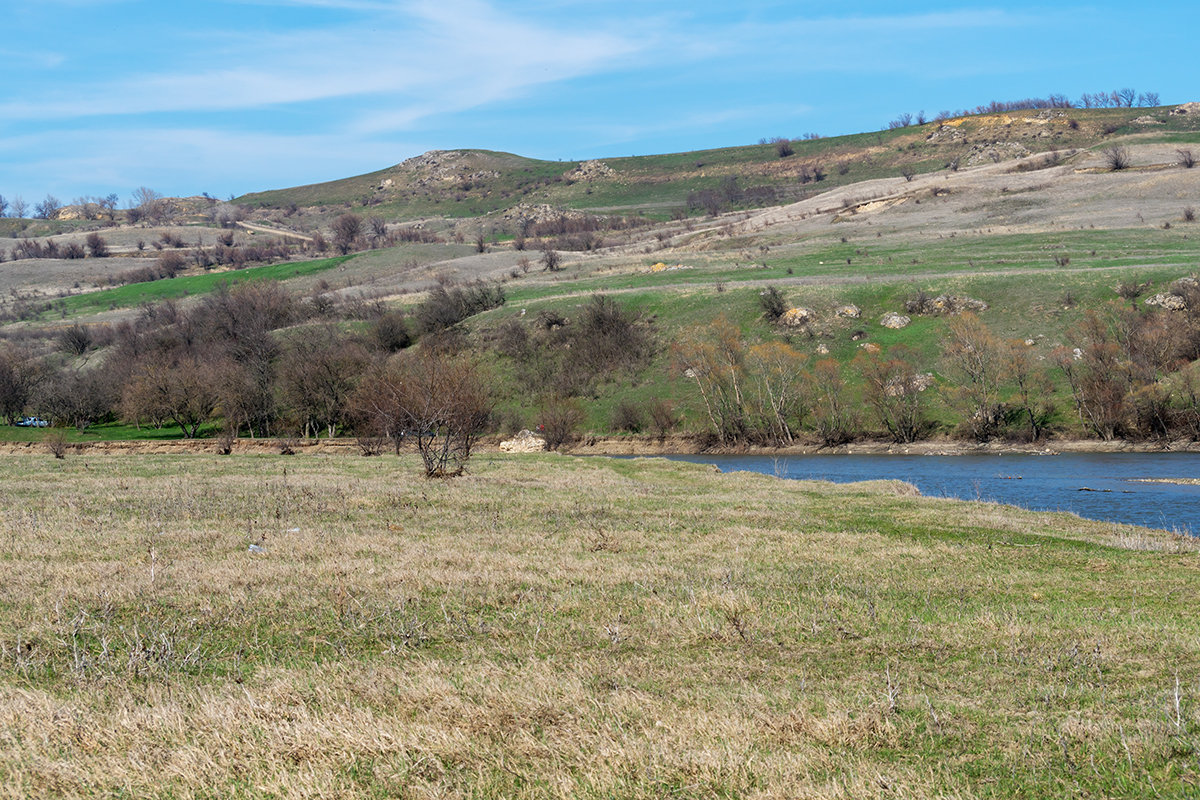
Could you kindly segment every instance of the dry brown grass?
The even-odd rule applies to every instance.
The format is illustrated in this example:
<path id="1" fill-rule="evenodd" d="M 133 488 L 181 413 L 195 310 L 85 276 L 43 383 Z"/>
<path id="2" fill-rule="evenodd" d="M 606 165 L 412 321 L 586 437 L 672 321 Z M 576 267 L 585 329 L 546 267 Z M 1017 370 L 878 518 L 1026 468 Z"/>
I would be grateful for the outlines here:
<path id="1" fill-rule="evenodd" d="M 411 458 L 81 455 L 63 461 L 34 454 L 8 457 L 0 473 L 0 796 L 811 797 L 1139 796 L 1194 786 L 1200 716 L 1200 638 L 1194 613 L 1197 555 L 1125 549 L 1131 539 L 1173 547 L 1171 537 L 1056 515 L 907 496 L 895 482 L 849 486 L 792 482 L 666 462 L 535 457 L 481 457 L 465 479 L 425 482 Z"/>

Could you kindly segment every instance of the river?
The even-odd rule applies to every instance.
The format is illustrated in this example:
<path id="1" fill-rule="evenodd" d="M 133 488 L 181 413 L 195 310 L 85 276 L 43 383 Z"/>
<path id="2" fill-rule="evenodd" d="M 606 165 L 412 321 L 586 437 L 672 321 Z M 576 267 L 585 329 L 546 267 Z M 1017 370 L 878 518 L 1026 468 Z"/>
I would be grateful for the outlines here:
<path id="1" fill-rule="evenodd" d="M 753 471 L 785 478 L 848 482 L 878 479 L 900 479 L 916 485 L 923 495 L 998 502 L 1033 510 L 1068 511 L 1086 518 L 1125 523 L 1200 535 L 1200 486 L 1173 483 L 1141 482 L 1145 479 L 1200 479 L 1200 453 L 1072 453 L 1056 455 L 990 454 L 945 456 L 909 455 L 834 455 L 736 456 L 681 455 L 669 457 L 681 461 L 714 464 L 723 471 Z"/>

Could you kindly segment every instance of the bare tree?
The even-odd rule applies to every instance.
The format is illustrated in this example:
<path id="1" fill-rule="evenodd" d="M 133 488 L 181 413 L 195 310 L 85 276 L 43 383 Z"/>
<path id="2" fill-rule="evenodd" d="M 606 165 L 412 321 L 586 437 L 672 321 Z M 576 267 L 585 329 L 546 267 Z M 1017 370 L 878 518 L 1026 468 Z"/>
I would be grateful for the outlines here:
<path id="1" fill-rule="evenodd" d="M 1195 166 L 1196 160 L 1191 149 L 1185 148 L 1178 148 L 1176 151 L 1178 158 L 1178 162 L 1182 167 L 1190 169 Z"/>
<path id="2" fill-rule="evenodd" d="M 946 366 L 946 374 L 951 383 L 946 396 L 962 415 L 970 435 L 977 441 L 987 441 L 999 432 L 1004 416 L 1000 400 L 1003 354 L 1000 342 L 976 316 L 968 313 L 951 319 L 947 327 L 947 334 L 942 346 L 942 356 Z"/>
<path id="3" fill-rule="evenodd" d="M 158 423 L 169 421 L 179 426 L 185 438 L 196 438 L 202 426 L 213 418 L 220 396 L 219 390 L 220 380 L 226 371 L 223 366 L 195 355 L 156 353 L 144 359 L 134 371 L 122 394 L 123 417 L 132 422 L 148 421 Z"/>
<path id="4" fill-rule="evenodd" d="M 370 228 L 372 241 L 377 245 L 387 240 L 387 225 L 385 220 L 379 216 L 372 216 L 368 222 Z"/>
<path id="5" fill-rule="evenodd" d="M 9 204 L 7 200 L 0 194 L 0 218 L 6 216 L 7 211 Z"/>
<path id="6" fill-rule="evenodd" d="M 323 328 L 295 341 L 282 357 L 279 370 L 279 383 L 284 403 L 290 411 L 297 430 L 303 431 L 306 438 L 323 430 L 331 437 L 350 419 L 348 400 L 369 360 L 367 353 L 361 346 L 340 336 L 333 328 Z"/>
<path id="7" fill-rule="evenodd" d="M 111 193 L 105 197 L 97 200 L 102 215 L 109 220 L 113 220 L 115 216 L 116 207 L 119 200 L 117 193 Z"/>
<path id="8" fill-rule="evenodd" d="M 90 330 L 84 326 L 77 323 L 72 326 L 63 330 L 58 337 L 59 346 L 64 352 L 76 356 L 80 356 L 84 354 L 93 346 L 94 338 Z"/>
<path id="9" fill-rule="evenodd" d="M 362 219 L 356 215 L 349 212 L 341 215 L 334 220 L 331 226 L 335 246 L 343 254 L 348 253 L 355 245 L 362 231 Z"/>
<path id="10" fill-rule="evenodd" d="M 1115 105 L 1132 108 L 1137 98 L 1137 91 L 1132 88 L 1124 88 L 1116 90 L 1112 93 Z"/>
<path id="11" fill-rule="evenodd" d="M 838 362 L 833 359 L 823 359 L 815 364 L 808 378 L 810 384 L 809 393 L 811 397 L 813 427 L 822 444 L 832 446 L 850 442 L 858 425 L 858 419 L 854 404 L 848 395 Z"/>
<path id="12" fill-rule="evenodd" d="M 856 360 L 864 381 L 864 398 L 874 411 L 878 420 L 897 443 L 913 443 L 930 431 L 933 425 L 927 414 L 925 393 L 929 386 L 928 378 L 916 369 L 916 352 L 904 345 L 894 345 L 886 355 L 862 353 Z"/>
<path id="13" fill-rule="evenodd" d="M 137 212 L 135 216 L 141 219 L 145 219 L 153 223 L 160 223 L 168 217 L 168 206 L 164 197 L 158 192 L 148 187 L 142 186 L 133 192 L 133 209 Z"/>
<path id="14" fill-rule="evenodd" d="M 1119 171 L 1128 168 L 1131 164 L 1129 151 L 1125 147 L 1117 145 L 1112 145 L 1102 150 L 1102 157 L 1105 164 L 1111 171 Z"/>
<path id="15" fill-rule="evenodd" d="M 72 425 L 82 432 L 92 425 L 110 417 L 115 399 L 114 384 L 104 368 L 86 370 L 69 369 L 47 375 L 45 380 L 39 383 L 30 404 L 43 416 L 57 423 Z"/>
<path id="16" fill-rule="evenodd" d="M 1128 280 L 1120 283 L 1113 288 L 1119 297 L 1130 302 L 1132 308 L 1136 309 L 1136 300 L 1140 296 L 1150 287 L 1150 281 L 1140 283 L 1135 280 Z"/>
<path id="17" fill-rule="evenodd" d="M 423 462 L 426 477 L 452 477 L 461 475 L 479 436 L 483 431 L 491 414 L 492 402 L 487 384 L 477 366 L 464 358 L 450 356 L 428 347 L 422 347 L 416 352 L 409 351 L 398 357 L 398 405 L 408 433 L 414 437 Z"/>
<path id="18" fill-rule="evenodd" d="M 35 217 L 41 219 L 55 219 L 62 206 L 61 202 L 53 195 L 47 194 L 43 200 L 35 206 Z"/>
<path id="19" fill-rule="evenodd" d="M 546 440 L 546 448 L 553 451 L 570 444 L 576 440 L 585 415 L 579 401 L 573 398 L 550 397 L 543 403 L 538 415 L 539 432 Z"/>
<path id="20" fill-rule="evenodd" d="M 24 219 L 27 213 L 28 206 L 25 200 L 21 196 L 17 195 L 11 201 L 11 217 L 19 219 Z"/>
<path id="21" fill-rule="evenodd" d="M 793 444 L 800 425 L 808 413 L 809 407 L 805 366 L 808 357 L 786 343 L 775 341 L 753 345 L 747 353 L 746 362 L 750 388 L 751 416 L 759 440 L 781 446 Z"/>
<path id="22" fill-rule="evenodd" d="M 555 272 L 561 269 L 561 258 L 558 252 L 551 248 L 547 247 L 543 250 L 541 261 L 544 271 Z"/>
<path id="23" fill-rule="evenodd" d="M 36 372 L 27 361 L 12 350 L 2 350 L 0 354 L 0 415 L 9 424 L 15 423 L 23 412 L 29 400 L 36 378 Z"/>
<path id="24" fill-rule="evenodd" d="M 106 241 L 98 233 L 92 232 L 86 238 L 86 245 L 92 257 L 97 258 L 102 258 L 108 256 L 109 252 Z"/>
<path id="25" fill-rule="evenodd" d="M 1106 442 L 1116 438 L 1126 426 L 1130 412 L 1126 399 L 1129 389 L 1130 370 L 1121 355 L 1121 349 L 1108 327 L 1096 314 L 1089 312 L 1084 321 L 1083 330 L 1084 339 L 1079 348 L 1060 347 L 1054 352 L 1054 360 L 1065 376 L 1071 389 L 1078 415 L 1085 425 Z"/>
<path id="26" fill-rule="evenodd" d="M 745 349 L 740 329 L 722 315 L 710 325 L 688 330 L 672 347 L 675 364 L 678 370 L 696 385 L 714 434 L 722 443 L 736 442 L 745 438 L 750 428 L 745 411 Z"/>
<path id="27" fill-rule="evenodd" d="M 1042 437 L 1054 412 L 1053 385 L 1042 363 L 1035 355 L 1032 347 L 1019 339 L 1008 342 L 1002 351 L 1003 358 L 1002 373 L 1015 389 L 1010 400 L 1014 413 L 1027 423 L 1026 435 L 1030 441 L 1036 441 Z"/>

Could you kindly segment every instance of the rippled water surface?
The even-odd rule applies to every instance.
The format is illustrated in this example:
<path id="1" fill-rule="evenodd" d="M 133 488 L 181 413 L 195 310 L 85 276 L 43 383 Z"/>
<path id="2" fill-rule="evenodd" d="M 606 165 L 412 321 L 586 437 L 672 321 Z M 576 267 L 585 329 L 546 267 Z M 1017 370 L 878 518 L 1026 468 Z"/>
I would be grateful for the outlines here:
<path id="1" fill-rule="evenodd" d="M 1200 534 L 1200 486 L 1141 482 L 1137 478 L 1200 479 L 1200 453 L 1122 453 L 1118 454 L 1067 454 L 1050 456 L 1007 454 L 945 456 L 895 455 L 812 455 L 779 457 L 757 456 L 670 456 L 676 460 L 714 464 L 724 471 L 752 471 L 796 479 L 816 479 L 845 482 L 879 479 L 901 479 L 915 484 L 924 495 L 999 502 L 1034 510 L 1071 511 L 1083 517 Z"/>

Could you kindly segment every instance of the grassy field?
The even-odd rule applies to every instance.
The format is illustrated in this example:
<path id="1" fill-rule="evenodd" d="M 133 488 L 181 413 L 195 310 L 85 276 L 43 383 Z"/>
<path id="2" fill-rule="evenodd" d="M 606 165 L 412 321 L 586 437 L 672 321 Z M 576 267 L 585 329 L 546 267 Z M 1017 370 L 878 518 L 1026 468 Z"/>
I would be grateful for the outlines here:
<path id="1" fill-rule="evenodd" d="M 121 287 L 72 296 L 55 302 L 51 311 L 67 315 L 85 314 L 120 308 L 131 308 L 147 302 L 156 302 L 212 292 L 222 283 L 232 285 L 243 282 L 268 280 L 279 281 L 316 274 L 337 268 L 355 256 L 344 256 L 303 262 L 286 262 L 232 271 L 213 272 L 131 284 Z"/>
<path id="2" fill-rule="evenodd" d="M 0 466 L 0 797 L 264 797 L 1184 797 L 1200 785 L 1200 645 L 1194 544 L 1164 534 L 976 503 L 917 498 L 894 481 L 843 486 L 792 482 L 663 461 L 480 456 L 464 479 L 426 483 L 412 457 L 118 456 L 84 453 L 57 460 L 38 453 L 7 458 Z"/>

